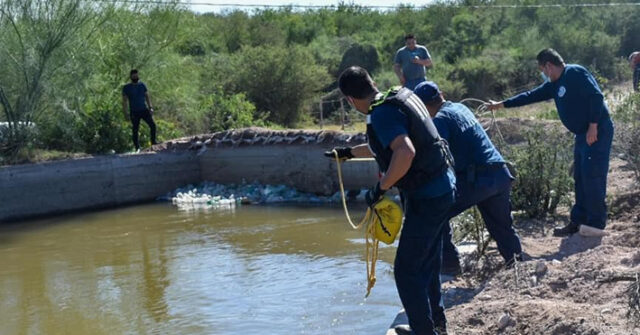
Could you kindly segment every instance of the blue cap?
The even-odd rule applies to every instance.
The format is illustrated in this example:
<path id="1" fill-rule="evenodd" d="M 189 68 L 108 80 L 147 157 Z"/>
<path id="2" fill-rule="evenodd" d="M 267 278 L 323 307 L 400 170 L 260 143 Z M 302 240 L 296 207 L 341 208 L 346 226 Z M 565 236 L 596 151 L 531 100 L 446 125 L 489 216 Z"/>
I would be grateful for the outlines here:
<path id="1" fill-rule="evenodd" d="M 425 104 L 435 99 L 440 95 L 440 91 L 437 85 L 432 81 L 426 81 L 419 84 L 415 87 L 414 92 Z"/>

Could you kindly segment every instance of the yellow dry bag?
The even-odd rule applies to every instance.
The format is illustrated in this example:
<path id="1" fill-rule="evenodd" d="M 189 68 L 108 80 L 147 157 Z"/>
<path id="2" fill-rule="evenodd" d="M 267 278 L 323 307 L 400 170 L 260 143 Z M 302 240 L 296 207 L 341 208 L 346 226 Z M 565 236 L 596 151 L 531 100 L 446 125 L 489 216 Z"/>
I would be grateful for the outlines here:
<path id="1" fill-rule="evenodd" d="M 403 214 L 399 205 L 389 198 L 385 196 L 373 206 L 373 217 L 374 233 L 375 238 L 389 245 L 393 243 L 401 227 Z"/>

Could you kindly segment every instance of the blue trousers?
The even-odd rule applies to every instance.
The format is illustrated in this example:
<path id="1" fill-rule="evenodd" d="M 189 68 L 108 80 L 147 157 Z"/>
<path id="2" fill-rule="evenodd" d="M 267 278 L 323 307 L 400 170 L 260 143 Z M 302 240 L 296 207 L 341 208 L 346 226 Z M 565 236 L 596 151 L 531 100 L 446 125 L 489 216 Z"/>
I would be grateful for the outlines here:
<path id="1" fill-rule="evenodd" d="M 454 191 L 449 191 L 443 195 L 436 197 L 428 197 L 421 195 L 420 191 L 410 192 L 402 191 L 405 215 L 404 221 L 394 265 L 394 274 L 398 292 L 413 332 L 418 335 L 435 335 L 434 324 L 442 325 L 446 324 L 441 288 L 440 275 L 442 244 L 442 230 L 446 221 L 448 211 L 455 201 Z"/>
<path id="2" fill-rule="evenodd" d="M 520 254 L 522 250 L 519 237 L 512 225 L 513 221 L 511 213 L 510 191 L 513 178 L 504 163 L 493 169 L 481 170 L 477 172 L 473 181 L 469 180 L 465 174 L 458 175 L 456 179 L 457 196 L 456 201 L 448 213 L 448 219 L 455 217 L 469 208 L 476 205 L 492 238 L 496 241 L 499 252 L 506 261 L 512 260 L 515 254 Z M 443 236 L 443 264 L 449 264 L 453 262 L 458 262 L 459 254 L 452 240 L 452 230 L 447 219 Z"/>
<path id="3" fill-rule="evenodd" d="M 636 64 L 633 73 L 633 88 L 636 93 L 639 89 L 640 75 L 640 64 Z"/>
<path id="4" fill-rule="evenodd" d="M 571 221 L 577 224 L 583 224 L 600 229 L 604 229 L 606 225 L 607 213 L 606 200 L 606 193 L 607 177 L 609 165 L 609 159 L 614 131 L 613 123 L 609 117 L 605 120 L 598 123 L 598 140 L 590 146 L 586 143 L 586 134 L 576 135 L 575 139 L 574 156 L 574 175 L 575 203 L 571 211 Z"/>
<path id="5" fill-rule="evenodd" d="M 425 79 L 427 78 L 417 78 L 415 79 L 407 80 L 403 86 L 413 91 L 417 85 L 427 80 Z"/>

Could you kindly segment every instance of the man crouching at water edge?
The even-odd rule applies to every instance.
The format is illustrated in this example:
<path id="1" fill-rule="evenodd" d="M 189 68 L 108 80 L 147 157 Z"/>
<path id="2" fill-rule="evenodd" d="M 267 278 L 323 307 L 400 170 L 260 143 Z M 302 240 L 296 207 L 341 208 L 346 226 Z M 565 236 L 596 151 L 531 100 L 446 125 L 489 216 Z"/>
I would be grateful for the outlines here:
<path id="1" fill-rule="evenodd" d="M 365 199 L 371 208 L 393 186 L 397 186 L 403 199 L 404 221 L 394 264 L 394 274 L 398 292 L 409 321 L 410 328 L 405 325 L 396 327 L 397 334 L 439 335 L 446 334 L 446 322 L 441 292 L 440 271 L 442 247 L 442 233 L 448 212 L 454 202 L 455 174 L 450 170 L 451 160 L 447 145 L 439 136 L 426 108 L 419 98 L 406 88 L 394 89 L 381 94 L 365 69 L 355 66 L 344 70 L 339 79 L 339 88 L 351 105 L 367 117 L 367 144 L 350 147 L 335 148 L 341 159 L 374 157 L 384 175 L 376 185 L 366 193 Z"/>

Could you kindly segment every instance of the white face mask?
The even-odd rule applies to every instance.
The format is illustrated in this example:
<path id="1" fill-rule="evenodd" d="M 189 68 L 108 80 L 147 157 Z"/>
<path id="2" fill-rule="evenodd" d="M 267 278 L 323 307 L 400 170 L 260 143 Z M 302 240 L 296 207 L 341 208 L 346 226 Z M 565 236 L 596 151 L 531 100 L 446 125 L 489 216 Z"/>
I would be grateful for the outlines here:
<path id="1" fill-rule="evenodd" d="M 550 79 L 542 70 L 540 73 L 542 78 L 544 82 L 549 82 L 550 80 Z"/>

